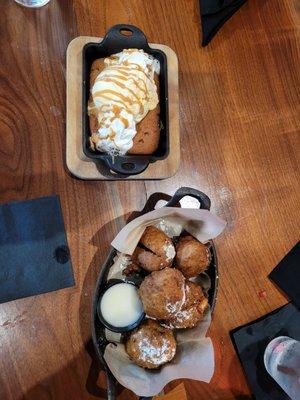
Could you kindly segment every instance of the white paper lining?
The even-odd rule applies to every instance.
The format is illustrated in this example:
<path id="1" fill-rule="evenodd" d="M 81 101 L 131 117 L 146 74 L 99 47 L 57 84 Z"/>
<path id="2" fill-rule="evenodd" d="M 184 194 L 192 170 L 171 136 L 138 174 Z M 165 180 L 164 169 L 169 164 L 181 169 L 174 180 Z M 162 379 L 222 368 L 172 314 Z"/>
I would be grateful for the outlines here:
<path id="1" fill-rule="evenodd" d="M 171 219 L 173 224 L 178 223 L 184 229 L 203 243 L 215 238 L 222 232 L 226 224 L 224 221 L 207 210 L 195 209 L 189 209 L 167 207 L 166 206 L 143 215 L 135 219 L 126 225 L 118 234 L 112 242 L 112 246 L 122 253 L 131 255 L 136 247 L 146 227 L 150 225 L 156 225 L 162 217 L 167 224 L 168 219 Z"/>
<path id="2" fill-rule="evenodd" d="M 207 382 L 211 381 L 214 371 L 214 352 L 211 339 L 205 337 L 211 321 L 209 310 L 204 318 L 195 328 L 182 330 L 175 332 L 178 345 L 176 355 L 172 362 L 167 364 L 157 371 L 146 370 L 138 366 L 128 357 L 123 344 L 119 343 L 115 344 L 111 343 L 105 349 L 104 357 L 111 371 L 118 381 L 125 387 L 132 390 L 137 396 L 153 396 L 160 392 L 167 383 L 175 379 L 186 378 Z M 215 238 L 222 232 L 226 224 L 223 220 L 206 210 L 163 207 L 138 217 L 123 228 L 111 243 L 121 254 L 117 256 L 110 277 L 121 276 L 124 262 L 124 254 L 132 254 L 147 226 L 154 225 L 164 230 L 170 237 L 178 235 L 184 229 L 203 243 Z"/>
<path id="3" fill-rule="evenodd" d="M 123 386 L 133 391 L 136 395 L 148 397 L 158 394 L 164 387 L 169 382 L 173 380 L 187 378 L 207 382 L 211 381 L 214 371 L 214 354 L 213 345 L 211 339 L 204 336 L 210 325 L 210 313 L 208 312 L 205 318 L 196 328 L 178 331 L 177 338 L 178 345 L 175 357 L 172 362 L 162 367 L 161 370 L 153 372 L 142 368 L 138 366 L 128 357 L 123 344 L 109 344 L 105 350 L 104 357 L 112 373 Z"/>

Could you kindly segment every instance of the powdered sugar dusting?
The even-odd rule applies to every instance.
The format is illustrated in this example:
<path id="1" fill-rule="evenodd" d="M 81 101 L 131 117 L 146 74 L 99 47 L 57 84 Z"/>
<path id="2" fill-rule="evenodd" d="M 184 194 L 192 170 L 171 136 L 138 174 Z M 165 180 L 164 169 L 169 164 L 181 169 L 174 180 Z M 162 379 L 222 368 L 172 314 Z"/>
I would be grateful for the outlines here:
<path id="1" fill-rule="evenodd" d="M 172 303 L 168 302 L 166 305 L 166 310 L 171 313 L 173 314 L 177 312 L 180 308 L 180 303 L 182 303 L 178 301 L 174 303 Z"/>
<path id="2" fill-rule="evenodd" d="M 173 245 L 173 244 L 166 242 L 163 247 L 163 249 L 166 255 L 168 261 L 174 259 L 176 252 L 175 254 L 175 249 Z"/>
<path id="3" fill-rule="evenodd" d="M 191 308 L 187 310 L 181 310 L 176 314 L 176 318 L 179 322 L 183 322 L 190 318 L 192 314 L 193 310 L 193 308 Z"/>
<path id="4" fill-rule="evenodd" d="M 193 307 L 192 308 L 185 310 L 181 310 L 176 313 L 174 317 L 176 319 L 175 324 L 172 324 L 170 321 L 167 325 L 163 325 L 173 329 L 179 328 L 178 327 L 178 325 L 184 325 L 185 322 L 190 320 L 191 317 L 194 312 L 195 311 Z"/>
<path id="5" fill-rule="evenodd" d="M 187 285 L 185 283 L 182 285 L 182 289 L 183 295 L 182 300 L 180 308 L 181 309 L 183 305 L 186 301 L 186 289 Z"/>
<path id="6" fill-rule="evenodd" d="M 170 342 L 163 337 L 161 346 L 154 346 L 152 342 L 146 337 L 139 341 L 138 345 L 140 352 L 139 356 L 142 361 L 146 362 L 150 362 L 155 365 L 160 365 L 165 363 L 169 361 L 175 354 L 176 349 L 170 346 Z"/>
<path id="7" fill-rule="evenodd" d="M 166 310 L 170 313 L 172 314 L 176 314 L 181 309 L 184 304 L 186 300 L 186 293 L 185 284 L 183 284 L 181 288 L 182 290 L 182 299 L 178 301 L 171 303 L 172 302 L 167 302 L 166 306 Z"/>

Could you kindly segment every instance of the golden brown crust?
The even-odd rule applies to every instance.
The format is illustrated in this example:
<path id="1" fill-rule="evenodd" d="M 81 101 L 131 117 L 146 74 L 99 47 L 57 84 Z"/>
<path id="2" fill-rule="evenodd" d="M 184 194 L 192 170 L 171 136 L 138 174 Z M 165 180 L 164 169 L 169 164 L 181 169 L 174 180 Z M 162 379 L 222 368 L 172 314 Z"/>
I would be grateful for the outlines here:
<path id="1" fill-rule="evenodd" d="M 148 316 L 152 318 L 167 320 L 179 311 L 184 301 L 185 295 L 185 282 L 184 277 L 181 272 L 173 268 L 165 268 L 161 270 L 153 272 L 144 279 L 140 287 L 139 292 L 143 305 L 145 311 Z"/>
<path id="2" fill-rule="evenodd" d="M 157 150 L 159 142 L 160 136 L 159 118 L 160 110 L 159 102 L 155 109 L 149 111 L 145 117 L 136 125 L 137 132 L 133 140 L 133 146 L 128 152 L 128 154 L 152 154 Z M 90 75 L 90 88 L 92 88 L 99 73 L 103 70 L 104 66 L 104 59 L 97 59 L 92 63 Z M 89 117 L 90 131 L 96 133 L 99 127 L 97 117 L 93 113 L 89 113 Z M 157 88 L 159 95 L 159 78 L 157 74 L 155 74 L 154 78 Z M 91 146 L 93 150 L 95 144 L 91 140 Z M 92 101 L 91 94 L 89 101 Z"/>
<path id="3" fill-rule="evenodd" d="M 211 259 L 210 253 L 208 247 L 197 240 L 191 236 L 187 236 L 180 239 L 176 247 L 176 266 L 183 274 L 186 278 L 194 277 L 199 274 L 206 270 L 210 263 Z"/>
<path id="4" fill-rule="evenodd" d="M 208 305 L 208 301 L 203 292 L 200 286 L 192 282 L 186 281 L 186 298 L 184 303 L 180 311 L 170 318 L 166 323 L 167 327 L 179 329 L 188 328 L 194 327 L 203 317 L 205 311 Z"/>
<path id="5" fill-rule="evenodd" d="M 148 226 L 145 230 L 141 238 L 139 243 L 146 248 L 137 247 L 132 255 L 132 259 L 145 270 L 149 272 L 160 270 L 166 267 L 170 267 L 172 265 L 175 254 L 175 249 L 172 241 L 164 232 L 153 226 Z"/>
<path id="6" fill-rule="evenodd" d="M 104 63 L 103 59 L 97 59 L 92 63 L 90 75 L 90 89 L 93 86 L 98 75 L 104 67 Z M 89 121 L 90 129 L 91 133 L 96 133 L 98 130 L 98 122 L 96 114 L 93 114 L 93 112 L 89 112 Z M 90 139 L 91 147 L 94 151 L 95 149 L 95 143 Z M 90 94 L 89 101 L 91 104 L 92 100 L 91 91 Z"/>
<path id="7" fill-rule="evenodd" d="M 103 70 L 104 66 L 104 59 L 96 59 L 92 64 L 91 68 L 90 79 L 90 87 L 92 87 L 93 86 L 95 82 L 97 77 L 102 70 Z"/>
<path id="8" fill-rule="evenodd" d="M 154 253 L 160 256 L 165 258 L 166 256 L 166 246 L 171 246 L 175 250 L 172 240 L 161 230 L 153 226 L 148 226 L 145 230 L 140 240 L 140 244 L 141 243 L 150 250 Z"/>
<path id="9" fill-rule="evenodd" d="M 151 320 L 146 320 L 136 329 L 132 332 L 126 342 L 125 347 L 126 351 L 132 360 L 138 365 L 144 368 L 152 369 L 156 369 L 166 363 L 171 361 L 175 355 L 177 346 L 176 341 L 171 330 L 163 327 L 158 322 Z"/>
<path id="10" fill-rule="evenodd" d="M 175 248 L 172 241 L 164 232 L 157 228 L 153 226 L 148 226 L 145 230 L 139 242 L 146 248 L 146 251 L 137 250 L 139 262 L 142 267 L 148 271 L 152 271 L 161 269 L 172 265 L 175 254 Z"/>
<path id="11" fill-rule="evenodd" d="M 165 259 L 151 252 L 146 250 L 139 247 L 137 247 L 134 252 L 132 256 L 133 260 L 142 268 L 147 271 L 150 272 L 156 271 L 165 268 Z"/>
<path id="12" fill-rule="evenodd" d="M 159 144 L 160 134 L 159 118 L 160 114 L 160 109 L 159 102 L 155 109 L 149 111 L 147 115 L 137 124 L 137 132 L 133 140 L 133 146 L 128 152 L 128 154 L 150 154 L 154 153 L 157 149 Z M 157 88 L 159 96 L 159 80 L 157 74 L 155 74 L 154 78 Z"/>
<path id="13" fill-rule="evenodd" d="M 199 304 L 204 297 L 205 297 L 203 292 L 201 286 L 193 282 L 187 280 L 185 289 L 186 291 L 186 298 L 183 307 L 187 309 L 196 304 Z"/>

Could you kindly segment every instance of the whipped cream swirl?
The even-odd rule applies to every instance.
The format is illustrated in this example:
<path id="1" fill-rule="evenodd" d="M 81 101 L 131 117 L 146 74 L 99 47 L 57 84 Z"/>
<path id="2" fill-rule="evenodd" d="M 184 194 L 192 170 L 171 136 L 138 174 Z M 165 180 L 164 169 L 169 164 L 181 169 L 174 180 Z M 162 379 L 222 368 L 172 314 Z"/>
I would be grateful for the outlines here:
<path id="1" fill-rule="evenodd" d="M 154 79 L 154 73 L 159 74 L 160 70 L 159 61 L 155 59 L 150 55 L 141 50 L 135 49 L 126 49 L 121 52 L 104 59 L 104 69 L 99 73 L 91 90 L 91 100 L 88 107 L 89 115 L 93 114 L 97 117 L 98 123 L 98 131 L 92 132 L 91 141 L 91 145 L 98 150 L 111 154 L 125 154 L 133 145 L 133 139 L 136 134 L 136 124 L 142 120 L 147 114 L 151 110 L 155 108 L 159 102 L 156 85 Z"/>

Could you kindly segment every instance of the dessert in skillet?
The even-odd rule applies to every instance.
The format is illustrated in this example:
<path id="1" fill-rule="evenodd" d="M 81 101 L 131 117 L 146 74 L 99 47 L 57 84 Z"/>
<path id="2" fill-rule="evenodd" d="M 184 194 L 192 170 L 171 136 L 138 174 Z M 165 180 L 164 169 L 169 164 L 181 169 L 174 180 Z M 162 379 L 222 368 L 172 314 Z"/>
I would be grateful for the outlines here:
<path id="1" fill-rule="evenodd" d="M 171 361 L 175 356 L 177 344 L 172 331 L 162 326 L 157 322 L 153 320 L 146 320 L 137 328 L 131 333 L 126 343 L 125 347 L 128 354 L 135 363 L 143 368 L 154 369 L 158 368 L 164 364 Z"/>
<path id="2" fill-rule="evenodd" d="M 118 155 L 131 154 L 152 154 L 158 147 L 160 131 L 159 126 L 159 82 L 158 78 L 160 69 L 159 61 L 142 50 L 134 49 L 126 49 L 107 58 L 94 61 L 91 68 L 90 81 L 90 97 L 88 107 L 91 135 L 90 140 L 91 148 L 105 153 Z"/>

